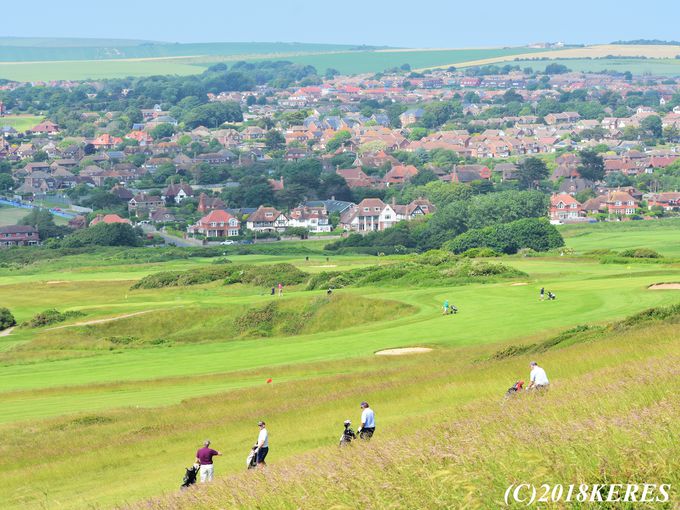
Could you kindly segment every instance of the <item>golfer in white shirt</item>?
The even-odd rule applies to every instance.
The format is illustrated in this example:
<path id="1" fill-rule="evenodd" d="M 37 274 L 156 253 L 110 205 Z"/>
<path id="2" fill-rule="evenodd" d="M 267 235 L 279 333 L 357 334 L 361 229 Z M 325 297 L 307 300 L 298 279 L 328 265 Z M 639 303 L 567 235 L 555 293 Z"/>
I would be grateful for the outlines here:
<path id="1" fill-rule="evenodd" d="M 538 366 L 537 362 L 533 361 L 530 364 L 531 369 L 530 376 L 530 384 L 528 389 L 547 389 L 549 385 L 549 381 L 545 371 L 542 367 Z"/>
<path id="2" fill-rule="evenodd" d="M 370 408 L 368 403 L 364 401 L 361 404 L 361 408 L 363 409 L 361 417 L 361 424 L 358 431 L 358 434 L 361 439 L 367 440 L 371 438 L 374 433 L 375 429 L 375 416 L 374 411 Z"/>
<path id="3" fill-rule="evenodd" d="M 265 459 L 268 453 L 269 449 L 268 436 L 268 432 L 265 426 L 265 422 L 261 421 L 258 424 L 260 431 L 258 436 L 257 447 L 257 464 L 258 468 L 262 469 L 266 466 Z"/>

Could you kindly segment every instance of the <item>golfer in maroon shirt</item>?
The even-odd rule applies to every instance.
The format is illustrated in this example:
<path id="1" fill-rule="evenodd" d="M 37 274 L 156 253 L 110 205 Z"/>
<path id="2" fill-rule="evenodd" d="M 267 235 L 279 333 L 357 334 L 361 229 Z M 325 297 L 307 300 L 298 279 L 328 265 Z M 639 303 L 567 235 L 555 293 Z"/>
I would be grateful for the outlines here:
<path id="1" fill-rule="evenodd" d="M 204 447 L 199 449 L 196 454 L 196 461 L 200 466 L 200 483 L 212 482 L 214 473 L 212 457 L 222 455 L 217 451 L 210 448 L 210 441 L 206 440 L 204 443 Z"/>

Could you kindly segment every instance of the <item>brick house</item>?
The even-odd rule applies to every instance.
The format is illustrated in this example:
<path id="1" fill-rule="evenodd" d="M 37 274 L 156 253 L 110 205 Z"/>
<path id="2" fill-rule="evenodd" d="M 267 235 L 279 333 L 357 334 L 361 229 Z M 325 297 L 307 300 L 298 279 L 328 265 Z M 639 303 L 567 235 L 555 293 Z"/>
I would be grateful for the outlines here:
<path id="1" fill-rule="evenodd" d="M 234 237 L 239 236 L 241 224 L 238 218 L 223 210 L 213 210 L 207 215 L 203 217 L 195 224 L 188 227 L 187 232 L 190 236 L 198 234 L 207 237 Z"/>
<path id="2" fill-rule="evenodd" d="M 12 225 L 8 226 L 0 226 L 0 248 L 4 247 L 19 246 L 25 246 L 38 245 L 40 241 L 38 232 L 36 228 L 32 226 L 20 225 Z"/>
<path id="3" fill-rule="evenodd" d="M 165 206 L 165 202 L 161 197 L 145 194 L 147 193 L 139 193 L 132 198 L 128 203 L 128 210 L 131 214 L 134 213 L 138 216 L 145 215 L 152 211 Z"/>
<path id="4" fill-rule="evenodd" d="M 179 205 L 184 199 L 194 197 L 194 191 L 191 186 L 183 182 L 179 184 L 169 184 L 160 197 L 166 202 L 171 201 Z"/>
<path id="5" fill-rule="evenodd" d="M 131 224 L 131 221 L 129 219 L 123 218 L 115 214 L 109 214 L 105 215 L 99 214 L 91 221 L 89 226 L 94 226 L 100 223 L 111 224 L 118 223 Z"/>
<path id="6" fill-rule="evenodd" d="M 622 191 L 613 191 L 608 194 L 606 202 L 607 210 L 608 214 L 621 215 L 623 216 L 636 214 L 639 206 L 637 202 L 629 193 Z"/>
<path id="7" fill-rule="evenodd" d="M 551 195 L 549 214 L 551 222 L 563 222 L 566 220 L 572 220 L 580 218 L 583 215 L 583 211 L 581 203 L 568 193 L 560 193 Z"/>

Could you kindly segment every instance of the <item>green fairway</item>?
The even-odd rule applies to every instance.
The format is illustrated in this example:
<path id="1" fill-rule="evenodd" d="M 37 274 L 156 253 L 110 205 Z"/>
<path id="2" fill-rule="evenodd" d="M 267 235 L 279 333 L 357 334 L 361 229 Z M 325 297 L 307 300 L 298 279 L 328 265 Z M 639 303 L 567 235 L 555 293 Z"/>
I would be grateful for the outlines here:
<path id="1" fill-rule="evenodd" d="M 1 117 L 0 118 L 0 127 L 7 126 L 13 127 L 15 129 L 19 132 L 23 132 L 32 128 L 39 124 L 44 118 L 43 117 L 28 115 L 6 115 Z"/>
<path id="2" fill-rule="evenodd" d="M 571 225 L 559 227 L 568 247 L 575 249 L 580 254 L 588 251 L 605 249 L 618 250 L 630 248 L 649 248 L 657 251 L 666 257 L 680 257 L 680 219 L 666 219 L 651 223 L 646 221 L 601 223 L 593 225 Z"/>
<path id="3" fill-rule="evenodd" d="M 378 408 L 381 432 L 365 460 L 396 454 L 416 474 L 422 464 L 406 430 L 429 431 L 444 450 L 448 442 L 430 428 L 441 423 L 456 438 L 445 464 L 472 477 L 479 476 L 495 495 L 510 466 L 530 465 L 528 454 L 517 442 L 502 454 L 506 467 L 455 465 L 460 454 L 471 462 L 474 453 L 455 450 L 473 444 L 488 444 L 503 452 L 502 431 L 511 426 L 513 416 L 499 412 L 499 400 L 508 385 L 527 374 L 528 355 L 518 356 L 529 345 L 545 342 L 578 325 L 577 334 L 557 350 L 535 351 L 557 382 L 543 413 L 532 425 L 563 432 L 545 447 L 576 457 L 587 480 L 598 469 L 584 459 L 589 443 L 576 452 L 563 443 L 567 428 L 597 419 L 614 424 L 626 419 L 628 408 L 662 406 L 674 390 L 673 367 L 680 354 L 673 322 L 633 323 L 639 329 L 600 326 L 652 307 L 680 303 L 680 290 L 650 291 L 647 287 L 657 282 L 680 282 L 680 263 L 606 263 L 580 254 L 593 250 L 652 247 L 667 257 L 680 256 L 677 221 L 561 226 L 571 256 L 503 257 L 502 263 L 523 272 L 524 276 L 446 284 L 400 284 L 378 281 L 370 286 L 308 291 L 301 283 L 286 285 L 283 297 L 270 296 L 268 285 L 224 284 L 221 280 L 194 286 L 130 289 L 139 278 L 161 271 L 190 271 L 215 266 L 215 258 L 199 257 L 154 261 L 154 251 L 112 249 L 0 266 L 1 301 L 21 322 L 46 309 L 77 310 L 85 315 L 51 326 L 33 329 L 21 327 L 0 338 L 0 471 L 5 482 L 0 488 L 4 508 L 108 508 L 158 495 L 172 495 L 199 442 L 209 436 L 226 455 L 217 462 L 219 475 L 241 472 L 256 421 L 265 418 L 272 428 L 273 452 L 272 469 L 283 468 L 273 481 L 283 501 L 296 501 L 300 494 L 284 485 L 296 486 L 317 475 L 302 468 L 313 456 L 321 458 L 319 487 L 337 471 L 334 446 L 343 419 L 357 417 L 357 403 L 366 398 Z M 235 264 L 289 263 L 310 274 L 392 264 L 413 256 L 388 257 L 305 255 L 225 255 Z M 209 494 L 229 507 L 237 507 L 245 489 L 257 495 L 262 508 L 298 508 L 270 500 L 247 480 L 237 477 Z M 326 486 L 327 499 L 310 487 L 311 508 L 352 508 L 346 497 Z M 31 460 L 10 455 L 31 446 L 41 451 L 41 462 L 31 470 L 31 490 L 26 490 L 25 470 Z M 434 353 L 397 357 L 374 356 L 377 350 L 413 346 L 430 347 Z M 651 371 L 657 374 L 657 383 L 632 392 L 621 408 L 627 385 Z M 649 419 L 642 428 L 655 448 L 667 448 L 657 422 Z M 415 508 L 406 494 L 392 501 L 389 490 L 380 496 L 382 507 Z M 624 437 L 601 437 L 602 448 L 630 447 Z M 664 478 L 674 468 L 650 460 L 649 473 Z M 459 481 L 450 480 L 441 497 L 463 497 Z M 576 387 L 589 393 L 587 406 L 568 399 Z M 440 308 L 446 298 L 460 309 L 457 315 L 443 316 Z M 522 404 L 514 419 L 529 422 L 532 409 Z M 557 294 L 557 301 L 539 301 L 541 286 Z M 158 508 L 188 508 L 183 500 L 169 499 Z M 439 487 L 439 478 L 419 478 L 426 486 Z M 357 469 L 361 460 L 348 453 L 347 464 Z M 74 464 L 89 477 L 68 476 Z M 509 357 L 488 358 L 492 354 L 509 347 Z M 422 495 L 429 509 L 443 504 Z M 380 444 L 393 444 L 396 449 L 380 451 Z M 465 425 L 474 412 L 476 427 Z M 362 489 L 349 484 L 348 495 Z M 580 473 L 564 471 L 569 480 Z M 598 438 L 599 428 L 586 437 Z"/>

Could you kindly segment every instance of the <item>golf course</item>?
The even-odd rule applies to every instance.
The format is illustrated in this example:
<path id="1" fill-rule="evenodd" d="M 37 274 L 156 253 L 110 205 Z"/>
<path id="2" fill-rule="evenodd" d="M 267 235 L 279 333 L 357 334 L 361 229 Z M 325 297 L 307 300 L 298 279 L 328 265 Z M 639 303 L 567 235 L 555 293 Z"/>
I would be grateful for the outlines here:
<path id="1" fill-rule="evenodd" d="M 680 283 L 680 220 L 561 226 L 566 247 L 548 253 L 469 259 L 443 252 L 390 256 L 342 255 L 324 250 L 324 241 L 287 242 L 249 248 L 230 246 L 208 251 L 156 248 L 78 250 L 51 256 L 48 250 L 7 250 L 0 261 L 0 306 L 10 309 L 18 325 L 0 332 L 0 505 L 3 509 L 218 508 L 500 508 L 509 484 L 671 483 L 671 500 L 648 508 L 676 508 L 680 478 L 680 335 L 680 284 L 656 290 L 653 285 Z M 223 455 L 215 459 L 215 483 L 179 492 L 182 475 L 206 437 Z M 359 426 L 360 402 L 366 400 L 376 412 L 377 428 L 372 441 L 339 450 L 337 444 L 345 418 Z M 257 435 L 257 421 L 266 420 L 272 446 L 265 472 L 245 472 L 245 458 Z M 549 392 L 504 398 L 505 390 L 519 379 L 527 382 L 532 359 L 545 368 L 551 383 Z M 638 258 L 622 254 L 622 250 L 653 249 L 660 257 Z M 390 356 L 376 356 L 380 351 L 410 347 L 429 348 Z M 442 315 L 444 300 L 458 307 L 456 315 Z M 541 287 L 557 295 L 554 301 L 538 299 Z M 276 283 L 283 282 L 282 296 L 272 292 Z M 554 501 L 543 508 L 572 507 Z"/>

